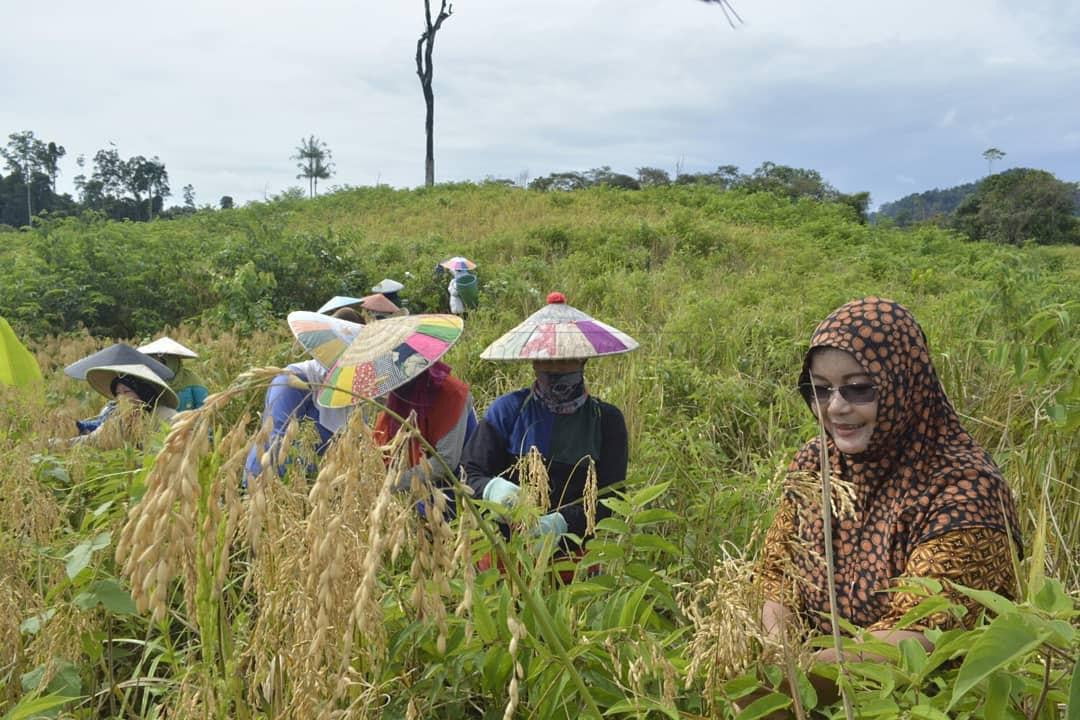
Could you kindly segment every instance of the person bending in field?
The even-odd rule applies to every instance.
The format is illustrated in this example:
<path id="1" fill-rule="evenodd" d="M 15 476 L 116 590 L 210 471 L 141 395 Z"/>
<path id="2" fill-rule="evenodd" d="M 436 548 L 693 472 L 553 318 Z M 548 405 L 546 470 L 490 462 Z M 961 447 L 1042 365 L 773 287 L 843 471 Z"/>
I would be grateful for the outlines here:
<path id="1" fill-rule="evenodd" d="M 541 516 L 533 534 L 586 537 L 589 530 L 585 504 L 586 489 L 591 463 L 595 466 L 596 490 L 600 492 L 625 480 L 628 456 L 628 435 L 620 409 L 589 394 L 583 375 L 586 359 L 628 352 L 637 348 L 636 340 L 566 304 L 562 293 L 550 293 L 547 305 L 487 347 L 480 357 L 490 360 L 531 362 L 536 378 L 530 387 L 500 396 L 492 403 L 464 452 L 463 465 L 474 497 L 509 506 L 517 501 L 523 481 L 518 463 L 533 447 L 541 454 L 548 476 L 549 512 Z M 563 551 L 576 557 L 581 551 L 563 537 Z M 604 506 L 596 504 L 596 520 L 611 514 Z"/>
<path id="2" fill-rule="evenodd" d="M 996 464 L 961 425 L 932 365 L 925 335 L 909 311 L 893 301 L 870 297 L 842 305 L 815 329 L 799 380 L 799 391 L 824 428 L 825 438 L 811 440 L 798 452 L 788 470 L 788 486 L 766 537 L 758 574 L 766 597 L 761 619 L 766 632 L 777 637 L 794 615 L 815 633 L 831 633 L 830 610 L 820 498 L 821 455 L 826 452 L 833 485 L 847 485 L 853 493 L 854 510 L 832 518 L 838 616 L 892 645 L 910 637 L 930 648 L 922 630 L 973 622 L 979 613 L 977 603 L 954 592 L 949 596 L 969 609 L 963 620 L 941 611 L 901 630 L 895 627 L 903 615 L 923 599 L 917 593 L 892 591 L 905 577 L 935 578 L 947 589 L 953 583 L 1012 596 L 1015 585 L 1012 558 L 1021 551 L 1014 499 Z M 837 661 L 832 648 L 818 651 L 815 658 L 825 663 Z M 814 676 L 824 684 L 825 700 L 835 697 L 835 687 Z M 805 492 L 808 481 L 819 490 Z"/>
<path id="3" fill-rule="evenodd" d="M 129 442 L 140 443 L 146 431 L 160 424 L 167 424 L 177 413 L 178 398 L 165 381 L 150 368 L 142 365 L 128 364 L 95 367 L 86 370 L 86 379 L 93 388 L 115 403 L 115 409 L 90 432 L 77 436 L 70 441 L 72 445 L 91 445 L 104 449 L 111 449 Z M 136 409 L 136 414 L 124 413 L 125 407 Z"/>

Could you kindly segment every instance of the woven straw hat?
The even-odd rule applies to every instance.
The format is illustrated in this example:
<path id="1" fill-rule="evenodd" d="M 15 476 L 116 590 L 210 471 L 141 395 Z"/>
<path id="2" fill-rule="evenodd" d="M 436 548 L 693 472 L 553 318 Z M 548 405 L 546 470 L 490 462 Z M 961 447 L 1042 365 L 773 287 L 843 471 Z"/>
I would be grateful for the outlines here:
<path id="1" fill-rule="evenodd" d="M 167 336 L 165 336 L 150 343 L 137 348 L 138 351 L 148 355 L 169 355 L 178 357 L 193 358 L 198 358 L 197 353 Z"/>
<path id="2" fill-rule="evenodd" d="M 332 367 L 357 336 L 364 325 L 313 312 L 299 311 L 289 314 L 287 319 L 294 336 L 309 354 L 326 368 Z"/>
<path id="3" fill-rule="evenodd" d="M 499 361 L 565 359 L 586 359 L 630 352 L 638 347 L 638 343 L 628 335 L 567 304 L 563 293 L 553 292 L 547 296 L 548 304 L 491 344 L 480 354 L 482 359 Z"/>
<path id="4" fill-rule="evenodd" d="M 174 373 L 168 367 L 149 356 L 124 343 L 118 343 L 101 350 L 69 365 L 64 370 L 65 374 L 77 380 L 85 380 L 87 371 L 91 368 L 118 365 L 142 365 L 150 369 L 158 375 L 160 379 L 169 380 L 174 377 Z"/>
<path id="5" fill-rule="evenodd" d="M 317 359 L 331 369 L 324 380 L 325 387 L 317 392 L 316 399 L 320 406 L 332 408 L 354 405 L 361 398 L 372 398 L 384 395 L 419 375 L 442 357 L 460 337 L 463 330 L 463 321 L 455 315 L 418 315 L 394 317 L 361 326 L 349 344 L 339 352 L 341 345 L 340 328 L 331 328 L 327 322 L 335 319 L 313 313 L 295 312 L 288 316 L 290 327 L 299 342 Z"/>
<path id="6" fill-rule="evenodd" d="M 176 410 L 179 403 L 176 393 L 152 369 L 140 364 L 121 364 L 106 366 L 94 367 L 87 370 L 86 379 L 92 387 L 107 398 L 113 398 L 114 396 L 110 389 L 113 378 L 120 376 L 133 376 L 146 381 L 162 389 L 162 393 L 158 400 L 159 403 Z"/>

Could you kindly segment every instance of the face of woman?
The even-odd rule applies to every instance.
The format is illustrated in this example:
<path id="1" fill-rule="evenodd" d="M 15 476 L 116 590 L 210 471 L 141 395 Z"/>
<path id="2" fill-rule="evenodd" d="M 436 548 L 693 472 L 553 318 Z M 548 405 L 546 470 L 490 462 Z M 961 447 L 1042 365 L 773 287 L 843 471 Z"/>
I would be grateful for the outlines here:
<path id="1" fill-rule="evenodd" d="M 876 425 L 878 404 L 876 397 L 870 402 L 852 402 L 844 397 L 837 389 L 845 385 L 862 385 L 871 384 L 875 381 L 847 351 L 831 348 L 824 348 L 816 351 L 810 361 L 810 380 L 817 387 L 823 424 L 839 451 L 846 454 L 856 454 L 867 450 Z M 826 399 L 822 388 L 832 388 Z M 814 412 L 818 412 L 817 403 L 811 402 Z"/>
<path id="2" fill-rule="evenodd" d="M 117 399 L 125 398 L 134 403 L 141 403 L 141 400 L 136 392 L 126 385 L 121 382 L 116 385 L 115 394 Z"/>

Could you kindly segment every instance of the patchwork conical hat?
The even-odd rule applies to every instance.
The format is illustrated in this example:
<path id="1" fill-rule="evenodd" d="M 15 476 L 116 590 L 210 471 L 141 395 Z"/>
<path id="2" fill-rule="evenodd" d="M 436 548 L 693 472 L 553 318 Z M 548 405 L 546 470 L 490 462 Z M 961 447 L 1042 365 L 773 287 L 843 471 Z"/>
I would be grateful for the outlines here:
<path id="1" fill-rule="evenodd" d="M 167 336 L 165 336 L 152 342 L 137 348 L 138 351 L 148 355 L 166 355 L 189 358 L 198 358 L 197 353 Z"/>
<path id="2" fill-rule="evenodd" d="M 133 376 L 151 383 L 163 390 L 158 402 L 173 409 L 178 408 L 179 402 L 176 394 L 160 376 L 148 367 L 141 364 L 121 364 L 88 368 L 86 372 L 86 379 L 92 387 L 107 398 L 113 398 L 114 396 L 110 389 L 112 381 L 115 377 L 123 375 Z"/>
<path id="3" fill-rule="evenodd" d="M 42 376 L 35 357 L 20 341 L 6 319 L 0 317 L 0 383 L 20 387 L 42 381 Z"/>
<path id="4" fill-rule="evenodd" d="M 356 337 L 364 325 L 321 314 L 303 311 L 289 313 L 287 320 L 291 330 L 298 341 L 311 356 L 317 360 L 326 368 L 332 367 Z"/>
<path id="5" fill-rule="evenodd" d="M 548 304 L 488 346 L 481 354 L 482 359 L 499 361 L 563 359 L 585 359 L 625 353 L 637 348 L 638 344 L 633 338 L 611 326 L 606 324 L 567 304 L 562 293 L 555 292 L 548 295 Z"/>
<path id="6" fill-rule="evenodd" d="M 346 307 L 355 307 L 360 306 L 365 299 L 346 296 L 334 296 L 320 307 L 316 312 L 326 314 L 330 314 L 339 309 Z"/>
<path id="7" fill-rule="evenodd" d="M 362 300 L 362 308 L 376 314 L 391 315 L 398 313 L 400 309 L 399 307 L 380 293 L 376 293 L 371 295 L 365 296 Z"/>
<path id="8" fill-rule="evenodd" d="M 390 293 L 399 291 L 405 288 L 403 284 L 395 280 L 388 278 L 384 278 L 383 280 L 371 288 L 372 292 L 379 293 Z"/>
<path id="9" fill-rule="evenodd" d="M 344 407 L 355 404 L 361 398 L 373 398 L 385 395 L 419 375 L 442 357 L 460 337 L 463 330 L 463 320 L 457 316 L 446 314 L 423 314 L 390 318 L 362 326 L 357 335 L 332 365 L 324 381 L 325 387 L 317 392 L 316 398 L 318 405 L 331 408 Z M 291 325 L 294 313 L 289 317 Z"/>
<path id="10" fill-rule="evenodd" d="M 64 370 L 65 374 L 77 380 L 86 380 L 86 372 L 91 368 L 114 365 L 143 365 L 155 372 L 161 379 L 168 380 L 173 379 L 174 373 L 168 367 L 151 357 L 124 343 L 118 343 L 101 350 L 69 365 Z"/>
<path id="11" fill-rule="evenodd" d="M 462 256 L 455 256 L 445 260 L 440 263 L 440 266 L 451 271 L 472 270 L 476 268 L 476 263 Z"/>

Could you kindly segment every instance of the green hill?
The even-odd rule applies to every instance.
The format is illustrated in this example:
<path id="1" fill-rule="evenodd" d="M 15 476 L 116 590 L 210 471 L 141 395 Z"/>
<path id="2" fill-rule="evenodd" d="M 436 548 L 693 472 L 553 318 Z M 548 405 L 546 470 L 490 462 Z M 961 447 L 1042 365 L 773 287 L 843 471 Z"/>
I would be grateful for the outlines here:
<path id="1" fill-rule="evenodd" d="M 160 704 L 178 716 L 317 716 L 322 703 L 387 716 L 501 717 L 517 660 L 522 663 L 520 716 L 577 716 L 586 697 L 565 669 L 581 673 L 592 701 L 613 715 L 655 712 L 703 716 L 740 688 L 753 687 L 756 666 L 713 651 L 721 642 L 734 658 L 757 648 L 738 624 L 735 601 L 793 451 L 817 430 L 794 386 L 811 330 L 829 311 L 854 297 L 875 294 L 902 302 L 920 319 L 947 392 L 970 430 L 991 451 L 1019 496 L 1026 541 L 1034 537 L 1041 509 L 1050 511 L 1048 557 L 1069 590 L 1080 588 L 1078 495 L 1080 407 L 1080 247 L 979 244 L 937 227 L 862 226 L 850 206 L 691 186 L 544 193 L 493 185 L 452 185 L 425 190 L 356 189 L 310 200 L 272 202 L 166 222 L 120 223 L 91 218 L 48 221 L 32 231 L 2 235 L 0 313 L 32 338 L 47 381 L 40 398 L 5 397 L 0 414 L 0 609 L 0 669 L 0 697 L 15 702 L 44 677 L 67 679 L 85 716 L 144 713 Z M 527 383 L 528 367 L 479 361 L 482 348 L 561 289 L 570 303 L 635 336 L 642 348 L 627 356 L 589 362 L 589 391 L 623 409 L 630 433 L 631 459 L 624 506 L 600 532 L 604 574 L 592 581 L 554 588 L 525 542 L 516 547 L 527 586 L 512 588 L 493 571 L 476 578 L 469 557 L 455 565 L 431 548 L 454 540 L 415 529 L 416 513 L 399 507 L 400 524 L 385 536 L 369 583 L 349 585 L 370 567 L 340 547 L 367 549 L 370 489 L 380 485 L 384 466 L 358 449 L 332 487 L 313 488 L 298 471 L 279 484 L 238 494 L 234 457 L 257 427 L 262 391 L 237 385 L 223 398 L 211 432 L 195 432 L 173 448 L 214 443 L 206 455 L 172 465 L 173 503 L 161 502 L 163 544 L 145 552 L 149 563 L 174 542 L 195 548 L 180 559 L 188 570 L 169 585 L 163 619 L 135 612 L 113 555 L 130 505 L 146 491 L 148 464 L 137 450 L 73 452 L 48 442 L 101 400 L 60 373 L 63 365 L 114 337 L 148 338 L 164 329 L 202 353 L 195 366 L 217 392 L 250 366 L 281 365 L 299 358 L 282 319 L 289 310 L 314 309 L 333 294 L 361 294 L 384 276 L 402 280 L 413 313 L 446 308 L 446 280 L 433 275 L 437 261 L 459 253 L 477 261 L 481 303 L 447 360 L 471 386 L 481 412 L 496 395 Z M 928 700 L 910 674 L 870 675 L 862 699 L 902 712 L 925 701 L 942 713 L 949 689 Z M 1041 659 L 1031 655 L 1013 692 L 1032 702 L 1041 690 Z M 990 692 L 982 684 L 961 703 L 967 713 Z M 305 630 L 317 618 L 332 630 L 329 638 Z M 555 630 L 537 615 L 537 597 L 557 623 Z M 450 567 L 446 584 L 425 574 Z"/>

